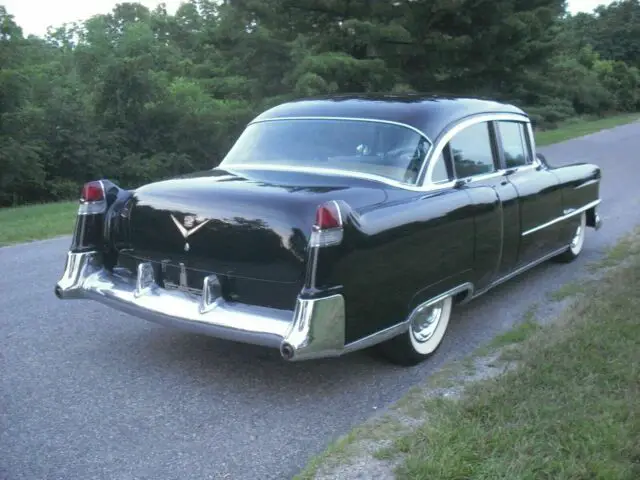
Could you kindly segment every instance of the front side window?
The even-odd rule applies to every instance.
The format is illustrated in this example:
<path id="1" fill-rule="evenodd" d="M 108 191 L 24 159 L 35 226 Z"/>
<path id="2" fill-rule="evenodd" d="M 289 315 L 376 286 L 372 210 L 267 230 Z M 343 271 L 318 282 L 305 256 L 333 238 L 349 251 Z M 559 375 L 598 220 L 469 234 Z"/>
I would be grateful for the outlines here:
<path id="1" fill-rule="evenodd" d="M 523 123 L 511 121 L 499 121 L 498 126 L 507 169 L 526 165 L 529 161 L 529 157 L 528 150 Z"/>
<path id="2" fill-rule="evenodd" d="M 464 178 L 493 172 L 496 170 L 489 126 L 488 122 L 483 122 L 477 124 L 471 125 L 455 135 L 449 143 L 455 171 L 457 178 Z"/>
<path id="3" fill-rule="evenodd" d="M 405 126 L 364 120 L 316 119 L 286 119 L 282 120 L 259 122 L 248 126 L 235 143 L 220 165 L 226 167 L 237 165 L 248 165 L 252 166 L 269 165 L 334 169 L 376 175 L 407 184 L 415 184 L 422 164 L 430 145 L 427 139 L 415 131 Z"/>

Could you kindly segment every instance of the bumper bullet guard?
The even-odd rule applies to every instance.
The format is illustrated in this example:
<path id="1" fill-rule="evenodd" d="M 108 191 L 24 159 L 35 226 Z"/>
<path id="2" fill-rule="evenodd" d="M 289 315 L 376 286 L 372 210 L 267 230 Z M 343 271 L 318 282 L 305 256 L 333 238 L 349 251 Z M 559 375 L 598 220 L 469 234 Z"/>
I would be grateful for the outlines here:
<path id="1" fill-rule="evenodd" d="M 109 271 L 103 267 L 100 254 L 96 252 L 74 253 L 69 251 L 63 276 L 55 286 L 55 294 L 61 299 L 91 299 L 132 315 L 157 323 L 223 339 L 277 348 L 284 359 L 292 361 L 337 356 L 355 349 L 356 345 L 345 346 L 345 311 L 343 295 L 334 295 L 320 299 L 297 299 L 295 310 L 283 310 L 225 301 L 219 294 L 220 288 L 216 275 L 204 278 L 202 294 L 197 296 L 186 292 L 161 288 L 155 283 L 151 264 L 143 263 L 138 266 L 137 277 L 125 269 Z"/>

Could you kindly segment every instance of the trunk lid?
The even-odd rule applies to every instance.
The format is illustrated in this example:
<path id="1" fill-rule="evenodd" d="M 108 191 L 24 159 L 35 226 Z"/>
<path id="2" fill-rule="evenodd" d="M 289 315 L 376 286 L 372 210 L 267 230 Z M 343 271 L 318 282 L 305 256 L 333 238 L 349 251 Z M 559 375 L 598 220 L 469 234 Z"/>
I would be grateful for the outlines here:
<path id="1" fill-rule="evenodd" d="M 129 247 L 127 255 L 172 266 L 183 265 L 192 270 L 245 279 L 302 284 L 306 265 L 308 240 L 318 205 L 330 200 L 344 200 L 354 209 L 384 201 L 385 195 L 379 183 L 367 180 L 314 174 L 254 170 L 235 174 L 220 168 L 174 179 L 148 184 L 135 191 L 129 215 Z"/>

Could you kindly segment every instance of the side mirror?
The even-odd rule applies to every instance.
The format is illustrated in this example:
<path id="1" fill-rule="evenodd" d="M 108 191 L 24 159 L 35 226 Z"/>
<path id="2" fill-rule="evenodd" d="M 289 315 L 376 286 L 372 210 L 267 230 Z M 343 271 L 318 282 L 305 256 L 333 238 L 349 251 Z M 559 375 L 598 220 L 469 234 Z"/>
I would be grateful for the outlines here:
<path id="1" fill-rule="evenodd" d="M 546 157 L 541 153 L 536 153 L 536 158 L 539 160 L 542 165 L 547 166 L 548 164 Z"/>
<path id="2" fill-rule="evenodd" d="M 461 188 L 467 184 L 468 182 L 469 184 L 470 179 L 466 178 L 467 179 L 459 179 L 454 183 L 453 188 Z"/>

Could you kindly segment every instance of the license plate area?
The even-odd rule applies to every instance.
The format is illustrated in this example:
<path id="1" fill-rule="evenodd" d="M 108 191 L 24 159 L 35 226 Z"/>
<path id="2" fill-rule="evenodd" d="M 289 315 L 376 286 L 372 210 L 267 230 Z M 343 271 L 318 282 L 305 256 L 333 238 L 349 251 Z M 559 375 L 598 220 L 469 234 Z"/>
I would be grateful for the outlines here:
<path id="1" fill-rule="evenodd" d="M 236 297 L 232 292 L 232 280 L 227 276 L 190 268 L 186 264 L 179 262 L 170 263 L 170 260 L 152 261 L 121 252 L 118 259 L 117 267 L 123 269 L 136 279 L 136 295 L 141 296 L 156 288 L 168 291 L 176 291 L 181 292 L 198 302 L 201 313 L 205 313 L 213 309 L 217 305 L 226 301 L 235 301 Z"/>
<path id="2" fill-rule="evenodd" d="M 160 286 L 168 290 L 180 290 L 191 294 L 200 296 L 203 292 L 204 279 L 210 275 L 201 271 L 186 268 L 185 264 L 175 265 L 170 265 L 165 263 L 161 263 L 157 277 Z"/>

